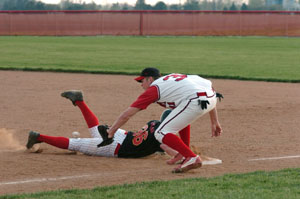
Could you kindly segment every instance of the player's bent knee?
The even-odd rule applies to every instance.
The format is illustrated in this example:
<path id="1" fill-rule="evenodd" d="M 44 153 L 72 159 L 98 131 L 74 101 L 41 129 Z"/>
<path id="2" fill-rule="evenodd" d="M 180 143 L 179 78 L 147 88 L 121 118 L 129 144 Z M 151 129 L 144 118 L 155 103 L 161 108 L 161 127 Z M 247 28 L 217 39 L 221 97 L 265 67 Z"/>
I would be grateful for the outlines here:
<path id="1" fill-rule="evenodd" d="M 165 134 L 163 134 L 159 131 L 155 131 L 154 135 L 155 137 L 158 141 L 158 142 L 162 143 L 162 142 L 164 135 Z"/>

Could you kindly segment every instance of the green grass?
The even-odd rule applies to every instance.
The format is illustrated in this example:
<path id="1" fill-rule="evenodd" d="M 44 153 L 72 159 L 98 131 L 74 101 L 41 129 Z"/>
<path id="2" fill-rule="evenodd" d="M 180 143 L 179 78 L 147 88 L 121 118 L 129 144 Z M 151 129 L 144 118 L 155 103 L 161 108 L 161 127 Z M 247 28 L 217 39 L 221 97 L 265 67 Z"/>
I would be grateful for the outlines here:
<path id="1" fill-rule="evenodd" d="M 299 177 L 300 169 L 287 169 L 279 171 L 269 172 L 265 172 L 259 171 L 246 174 L 228 174 L 223 176 L 211 178 L 198 178 L 182 180 L 177 180 L 165 182 L 158 181 L 105 187 L 100 187 L 90 190 L 67 190 L 20 195 L 0 196 L 0 199 L 9 198 L 30 198 L 65 199 L 70 198 L 74 199 L 79 198 L 111 198 L 150 199 L 154 198 L 171 199 L 206 199 L 218 199 L 223 198 L 242 199 L 253 199 L 257 198 L 272 199 L 281 199 L 285 198 L 292 199 L 300 198 L 300 181 Z"/>
<path id="2" fill-rule="evenodd" d="M 174 72 L 183 73 L 198 74 L 207 77 L 275 81 L 300 82 L 300 38 L 274 37 L 144 37 L 122 36 L 118 37 L 108 36 L 82 37 L 41 37 L 19 36 L 2 36 L 0 39 L 0 69 L 35 70 L 79 72 L 106 73 L 135 74 L 139 73 L 143 68 L 151 66 L 159 68 L 163 74 Z"/>

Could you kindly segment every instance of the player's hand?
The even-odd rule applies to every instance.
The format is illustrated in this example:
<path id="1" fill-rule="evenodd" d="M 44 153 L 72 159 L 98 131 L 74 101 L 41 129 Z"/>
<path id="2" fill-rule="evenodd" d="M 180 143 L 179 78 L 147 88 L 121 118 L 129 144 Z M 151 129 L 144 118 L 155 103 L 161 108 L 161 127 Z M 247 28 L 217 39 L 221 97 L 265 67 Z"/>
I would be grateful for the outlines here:
<path id="1" fill-rule="evenodd" d="M 113 138 L 114 136 L 114 134 L 108 133 L 108 138 Z"/>
<path id="2" fill-rule="evenodd" d="M 220 124 L 212 124 L 212 137 L 216 137 L 220 136 L 222 132 L 222 128 L 221 128 Z"/>

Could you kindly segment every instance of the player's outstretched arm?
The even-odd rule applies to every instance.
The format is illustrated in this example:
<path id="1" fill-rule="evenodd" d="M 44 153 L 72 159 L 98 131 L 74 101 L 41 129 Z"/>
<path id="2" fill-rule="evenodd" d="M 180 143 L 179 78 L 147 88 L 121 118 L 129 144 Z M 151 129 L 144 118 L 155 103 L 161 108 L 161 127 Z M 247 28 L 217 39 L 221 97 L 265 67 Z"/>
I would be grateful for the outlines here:
<path id="1" fill-rule="evenodd" d="M 141 109 L 133 107 L 128 107 L 117 119 L 109 129 L 108 132 L 108 138 L 112 138 L 117 130 L 122 126 L 133 116 L 138 112 L 141 110 Z"/>
<path id="2" fill-rule="evenodd" d="M 221 135 L 222 131 L 222 129 L 218 119 L 217 108 L 215 107 L 214 109 L 209 112 L 210 116 L 211 124 L 212 133 L 212 137 L 216 137 Z"/>

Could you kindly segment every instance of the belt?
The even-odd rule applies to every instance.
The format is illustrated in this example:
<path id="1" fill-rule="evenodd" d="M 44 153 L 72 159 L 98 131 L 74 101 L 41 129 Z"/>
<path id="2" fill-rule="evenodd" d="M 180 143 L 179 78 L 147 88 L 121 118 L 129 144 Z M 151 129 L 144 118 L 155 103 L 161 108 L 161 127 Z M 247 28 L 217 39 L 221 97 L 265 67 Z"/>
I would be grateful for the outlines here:
<path id="1" fill-rule="evenodd" d="M 197 92 L 197 96 L 199 97 L 202 96 L 206 96 L 207 98 L 207 93 L 205 92 Z"/>
<path id="2" fill-rule="evenodd" d="M 203 96 L 208 97 L 206 98 L 210 98 L 214 96 L 215 96 L 215 91 L 213 95 L 209 96 L 208 96 L 206 92 L 198 92 L 196 93 L 198 97 Z M 213 89 L 213 91 L 214 91 L 214 90 Z"/>
<path id="3" fill-rule="evenodd" d="M 118 144 L 115 150 L 114 154 L 115 156 L 118 155 L 118 152 L 121 146 L 122 145 L 118 143 Z"/>

